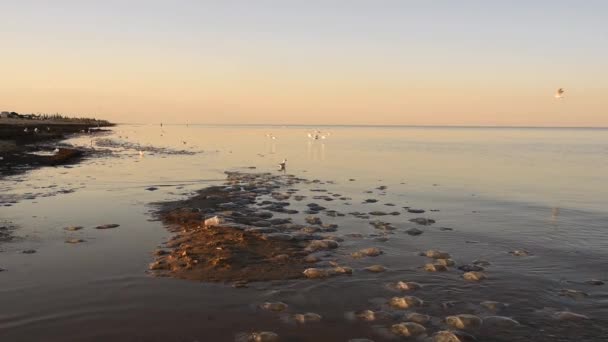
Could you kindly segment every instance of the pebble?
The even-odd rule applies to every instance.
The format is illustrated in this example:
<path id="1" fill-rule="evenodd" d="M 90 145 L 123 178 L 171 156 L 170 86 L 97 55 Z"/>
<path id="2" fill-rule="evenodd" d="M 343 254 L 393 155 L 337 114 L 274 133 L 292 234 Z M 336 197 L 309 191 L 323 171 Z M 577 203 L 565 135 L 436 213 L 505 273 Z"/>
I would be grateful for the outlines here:
<path id="1" fill-rule="evenodd" d="M 375 341 L 365 338 L 356 338 L 352 339 L 349 339 L 348 342 L 373 342 Z"/>
<path id="2" fill-rule="evenodd" d="M 412 296 L 407 296 L 403 297 L 394 297 L 389 300 L 389 305 L 394 308 L 401 309 L 407 309 L 411 307 L 418 307 L 422 305 L 423 301 L 420 299 L 416 297 Z"/>
<path id="3" fill-rule="evenodd" d="M 504 309 L 509 306 L 507 304 L 495 301 L 484 301 L 480 303 L 481 306 L 491 311 L 496 312 L 500 310 Z"/>
<path id="4" fill-rule="evenodd" d="M 434 224 L 436 221 L 432 219 L 422 218 L 415 218 L 408 220 L 411 222 L 416 223 L 420 225 L 425 225 L 425 226 Z"/>
<path id="5" fill-rule="evenodd" d="M 81 226 L 68 226 L 70 227 L 65 227 L 64 230 L 71 231 L 77 231 L 83 229 L 83 227 Z"/>
<path id="6" fill-rule="evenodd" d="M 465 272 L 473 272 L 471 271 L 479 272 L 484 271 L 484 267 L 472 264 L 465 264 L 467 265 L 462 265 L 457 268 Z"/>
<path id="7" fill-rule="evenodd" d="M 355 313 L 355 315 L 358 319 L 366 321 L 372 321 L 376 320 L 376 315 L 374 311 L 370 310 L 365 310 Z"/>
<path id="8" fill-rule="evenodd" d="M 294 315 L 294 317 L 295 321 L 302 324 L 315 322 L 319 322 L 322 318 L 321 316 L 315 313 L 306 313 L 304 314 L 298 314 Z"/>
<path id="9" fill-rule="evenodd" d="M 418 323 L 412 322 L 403 322 L 405 323 L 400 323 L 392 325 L 391 331 L 397 335 L 407 337 L 414 337 L 422 335 L 426 333 L 426 328 Z"/>
<path id="10" fill-rule="evenodd" d="M 439 264 L 450 267 L 455 265 L 455 262 L 451 259 L 436 259 L 435 262 L 437 264 Z"/>
<path id="11" fill-rule="evenodd" d="M 463 274 L 463 278 L 468 281 L 472 281 L 477 282 L 486 279 L 486 275 L 485 274 L 481 272 L 471 271 L 472 272 L 467 272 Z"/>
<path id="12" fill-rule="evenodd" d="M 322 223 L 321 219 L 319 217 L 313 216 L 309 216 L 305 218 L 305 220 L 308 224 L 315 225 L 321 225 Z"/>
<path id="13" fill-rule="evenodd" d="M 386 267 L 385 267 L 381 265 L 373 265 L 371 266 L 363 268 L 365 269 L 365 270 L 370 272 L 377 273 L 383 272 L 387 270 Z"/>
<path id="14" fill-rule="evenodd" d="M 259 306 L 261 307 L 261 308 L 266 310 L 278 312 L 283 311 L 288 308 L 288 305 L 282 302 L 266 302 Z"/>
<path id="15" fill-rule="evenodd" d="M 32 254 L 36 253 L 36 250 L 30 249 L 26 250 L 23 250 L 22 253 L 25 254 Z"/>
<path id="16" fill-rule="evenodd" d="M 425 212 L 425 210 L 419 209 L 411 209 L 411 208 L 407 210 L 410 213 L 421 214 Z"/>
<path id="17" fill-rule="evenodd" d="M 310 242 L 306 248 L 309 251 L 314 251 L 323 250 L 334 249 L 338 247 L 339 245 L 337 241 L 326 239 L 324 240 L 314 240 Z"/>
<path id="18" fill-rule="evenodd" d="M 74 244 L 84 242 L 85 240 L 74 238 L 70 239 L 65 240 L 66 243 Z"/>
<path id="19" fill-rule="evenodd" d="M 164 263 L 163 263 L 159 261 L 155 261 L 155 262 L 150 263 L 148 267 L 149 270 L 157 270 L 164 269 L 165 267 Z"/>
<path id="20" fill-rule="evenodd" d="M 605 282 L 601 280 L 596 279 L 592 279 L 585 282 L 585 283 L 589 285 L 600 286 L 605 284 Z"/>
<path id="21" fill-rule="evenodd" d="M 482 319 L 477 316 L 469 314 L 461 314 L 459 315 L 455 315 L 446 317 L 445 322 L 450 326 L 457 329 L 468 330 L 474 330 L 480 328 L 482 324 Z"/>
<path id="22" fill-rule="evenodd" d="M 458 331 L 453 331 L 443 330 L 445 331 L 440 331 L 434 334 L 432 338 L 432 342 L 455 342 L 476 341 L 473 337 Z"/>
<path id="23" fill-rule="evenodd" d="M 509 252 L 509 254 L 511 254 L 515 256 L 528 256 L 532 255 L 529 251 L 525 250 L 521 249 L 523 250 L 514 250 Z"/>

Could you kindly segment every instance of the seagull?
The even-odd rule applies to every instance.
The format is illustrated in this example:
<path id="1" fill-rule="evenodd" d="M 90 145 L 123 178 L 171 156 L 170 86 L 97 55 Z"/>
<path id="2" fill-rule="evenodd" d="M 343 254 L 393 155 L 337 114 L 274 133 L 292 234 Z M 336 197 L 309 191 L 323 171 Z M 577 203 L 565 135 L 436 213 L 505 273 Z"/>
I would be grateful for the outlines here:
<path id="1" fill-rule="evenodd" d="M 56 148 L 53 150 L 53 154 L 54 152 L 55 154 L 59 152 L 59 150 L 60 149 Z"/>
<path id="2" fill-rule="evenodd" d="M 558 88 L 554 96 L 557 99 L 561 99 L 565 96 L 563 95 L 565 91 L 563 88 L 562 88 Z"/>
<path id="3" fill-rule="evenodd" d="M 35 132 L 37 134 L 39 130 L 38 130 L 37 126 L 34 130 L 34 134 Z"/>
<path id="4" fill-rule="evenodd" d="M 286 164 L 287 160 L 285 157 L 284 160 L 280 163 L 279 163 L 278 167 L 279 165 L 279 171 L 285 171 L 286 167 Z"/>
<path id="5" fill-rule="evenodd" d="M 28 131 L 29 131 L 27 127 L 24 129 L 25 134 L 26 133 L 28 133 Z"/>
<path id="6" fill-rule="evenodd" d="M 144 156 L 144 152 L 143 151 L 139 151 L 139 156 L 142 157 Z"/>

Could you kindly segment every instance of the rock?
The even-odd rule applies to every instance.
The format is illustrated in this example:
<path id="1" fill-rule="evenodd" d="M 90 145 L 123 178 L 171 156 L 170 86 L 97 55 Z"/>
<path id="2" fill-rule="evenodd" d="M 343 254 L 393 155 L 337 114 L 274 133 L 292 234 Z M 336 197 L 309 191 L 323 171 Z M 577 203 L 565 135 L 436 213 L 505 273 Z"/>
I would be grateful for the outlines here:
<path id="1" fill-rule="evenodd" d="M 83 227 L 81 226 L 68 226 L 70 227 L 65 227 L 64 230 L 71 231 L 77 231 L 83 229 Z"/>
<path id="2" fill-rule="evenodd" d="M 474 337 L 459 331 L 451 331 L 443 330 L 445 331 L 440 331 L 433 335 L 432 342 L 458 342 L 477 341 Z"/>
<path id="3" fill-rule="evenodd" d="M 36 253 L 36 250 L 30 249 L 26 250 L 23 250 L 22 253 L 25 254 L 32 254 Z"/>
<path id="4" fill-rule="evenodd" d="M 305 218 L 305 220 L 308 224 L 315 225 L 321 225 L 322 223 L 321 219 L 319 217 L 313 216 L 309 216 Z"/>
<path id="5" fill-rule="evenodd" d="M 583 299 L 589 296 L 587 293 L 581 291 L 570 289 L 563 289 L 561 290 L 560 291 L 560 296 L 565 296 L 569 297 L 573 299 L 577 299 L 578 300 Z"/>
<path id="6" fill-rule="evenodd" d="M 422 305 L 423 304 L 422 300 L 416 297 L 412 296 L 407 296 L 403 297 L 394 297 L 389 300 L 389 305 L 394 308 L 399 309 L 407 309 L 411 307 L 418 307 Z"/>
<path id="7" fill-rule="evenodd" d="M 288 308 L 288 305 L 282 302 L 266 302 L 259 306 L 261 307 L 261 308 L 266 310 L 278 312 L 283 311 Z"/>
<path id="8" fill-rule="evenodd" d="M 386 267 L 385 267 L 381 265 L 374 265 L 364 268 L 365 270 L 370 272 L 377 273 L 383 272 L 387 270 Z"/>
<path id="9" fill-rule="evenodd" d="M 410 235 L 415 236 L 419 235 L 423 233 L 424 232 L 419 229 L 415 228 L 411 228 L 407 230 L 406 233 Z"/>
<path id="10" fill-rule="evenodd" d="M 474 265 L 485 267 L 492 265 L 489 262 L 485 260 L 475 260 L 471 263 Z"/>
<path id="11" fill-rule="evenodd" d="M 455 265 L 455 262 L 451 259 L 436 259 L 435 262 L 436 264 L 440 264 L 445 266 L 450 267 Z"/>
<path id="12" fill-rule="evenodd" d="M 440 227 L 439 229 L 442 231 L 453 231 L 453 228 L 447 227 Z"/>
<path id="13" fill-rule="evenodd" d="M 561 312 L 557 312 L 554 314 L 554 318 L 559 320 L 562 321 L 572 321 L 587 320 L 590 318 L 587 316 L 567 311 L 559 311 Z"/>
<path id="14" fill-rule="evenodd" d="M 483 319 L 483 325 L 494 329 L 498 328 L 501 329 L 510 329 L 516 327 L 520 325 L 517 321 L 508 317 L 500 316 L 490 316 Z"/>
<path id="15" fill-rule="evenodd" d="M 156 270 L 165 269 L 166 267 L 166 265 L 160 261 L 156 261 L 151 263 L 150 263 L 148 267 L 149 270 Z"/>
<path id="16" fill-rule="evenodd" d="M 317 322 L 319 322 L 322 318 L 321 316 L 315 313 L 306 313 L 304 314 L 298 314 L 294 315 L 294 317 L 295 321 L 301 324 Z"/>
<path id="17" fill-rule="evenodd" d="M 276 333 L 272 332 L 255 332 L 251 334 L 247 340 L 247 342 L 277 342 L 279 341 L 279 337 Z"/>
<path id="18" fill-rule="evenodd" d="M 383 253 L 380 249 L 373 247 L 368 248 L 362 249 L 357 252 L 352 253 L 351 255 L 356 258 L 364 257 L 366 256 L 371 257 L 375 257 L 380 255 Z"/>
<path id="19" fill-rule="evenodd" d="M 343 275 L 341 274 L 351 275 L 353 272 L 352 268 L 343 266 L 337 266 L 332 269 L 328 270 L 331 275 Z"/>
<path id="20" fill-rule="evenodd" d="M 431 263 L 424 265 L 424 269 L 429 272 L 442 272 L 447 271 L 447 267 L 445 265 L 439 264 L 429 264 Z"/>
<path id="21" fill-rule="evenodd" d="M 465 272 L 479 272 L 484 271 L 484 268 L 480 266 L 472 264 L 465 264 L 467 265 L 462 265 L 457 268 Z"/>
<path id="22" fill-rule="evenodd" d="M 411 208 L 407 210 L 410 213 L 421 214 L 425 212 L 425 210 L 419 209 L 411 209 Z"/>
<path id="23" fill-rule="evenodd" d="M 96 229 L 109 229 L 116 228 L 120 226 L 119 224 L 104 224 L 106 225 L 101 225 L 96 227 Z"/>
<path id="24" fill-rule="evenodd" d="M 315 268 L 308 268 L 303 272 L 304 276 L 310 279 L 318 279 L 325 278 L 329 276 L 329 274 L 326 270 Z"/>
<path id="25" fill-rule="evenodd" d="M 413 312 L 415 313 L 410 313 L 405 316 L 405 318 L 406 320 L 420 324 L 425 324 L 430 321 L 431 317 L 430 316 Z"/>
<path id="26" fill-rule="evenodd" d="M 426 333 L 426 328 L 418 323 L 412 322 L 403 322 L 405 323 L 400 323 L 392 325 L 391 330 L 395 334 L 400 336 L 409 337 L 414 337 L 422 335 Z"/>
<path id="27" fill-rule="evenodd" d="M 491 311 L 496 312 L 504 309 L 508 307 L 508 305 L 504 303 L 493 301 L 484 301 L 480 303 L 481 306 Z"/>
<path id="28" fill-rule="evenodd" d="M 383 216 L 387 215 L 387 213 L 382 211 L 373 211 L 368 213 L 370 214 L 368 215 L 377 216 Z"/>
<path id="29" fill-rule="evenodd" d="M 419 283 L 413 282 L 406 282 L 400 281 L 395 284 L 395 288 L 398 290 L 405 291 L 410 291 L 419 289 L 422 287 Z"/>
<path id="30" fill-rule="evenodd" d="M 462 314 L 456 315 L 446 317 L 445 321 L 450 327 L 463 330 L 475 330 L 480 328 L 482 324 L 482 319 L 477 316 L 469 314 Z"/>
<path id="31" fill-rule="evenodd" d="M 585 283 L 589 285 L 600 286 L 605 284 L 604 281 L 596 279 L 592 279 L 585 282 Z"/>
<path id="32" fill-rule="evenodd" d="M 428 257 L 430 258 L 437 259 L 450 259 L 451 257 L 449 253 L 441 251 L 435 250 L 429 250 L 423 253 L 423 254 Z"/>
<path id="33" fill-rule="evenodd" d="M 144 190 L 151 191 L 155 191 L 159 189 L 156 187 L 149 187 Z"/>
<path id="34" fill-rule="evenodd" d="M 414 218 L 409 220 L 409 221 L 420 225 L 424 225 L 426 226 L 434 224 L 436 221 L 432 219 L 429 219 L 420 217 L 418 218 Z"/>
<path id="35" fill-rule="evenodd" d="M 246 281 L 237 281 L 232 284 L 233 289 L 234 288 L 247 288 L 248 286 L 248 282 Z"/>
<path id="36" fill-rule="evenodd" d="M 353 339 L 349 339 L 348 342 L 374 342 L 374 341 L 369 339 L 363 338 L 355 338 Z"/>
<path id="37" fill-rule="evenodd" d="M 376 199 L 367 199 L 363 202 L 368 203 L 375 203 L 379 201 Z"/>
<path id="38" fill-rule="evenodd" d="M 66 243 L 75 244 L 83 242 L 85 242 L 85 240 L 75 238 L 72 238 L 65 240 Z"/>
<path id="39" fill-rule="evenodd" d="M 305 262 L 310 263 L 315 263 L 320 261 L 320 258 L 316 257 L 318 256 L 310 255 L 309 255 L 304 258 L 304 260 Z"/>
<path id="40" fill-rule="evenodd" d="M 358 319 L 366 321 L 372 321 L 376 320 L 376 315 L 374 311 L 368 310 L 365 310 L 355 313 L 355 315 Z"/>
<path id="41" fill-rule="evenodd" d="M 314 240 L 310 242 L 306 248 L 309 251 L 314 251 L 323 250 L 334 249 L 338 247 L 339 245 L 336 241 L 327 239 L 323 240 Z"/>
<path id="42" fill-rule="evenodd" d="M 485 274 L 481 272 L 471 271 L 472 272 L 467 272 L 463 274 L 463 278 L 468 281 L 477 282 L 486 279 L 486 275 Z"/>

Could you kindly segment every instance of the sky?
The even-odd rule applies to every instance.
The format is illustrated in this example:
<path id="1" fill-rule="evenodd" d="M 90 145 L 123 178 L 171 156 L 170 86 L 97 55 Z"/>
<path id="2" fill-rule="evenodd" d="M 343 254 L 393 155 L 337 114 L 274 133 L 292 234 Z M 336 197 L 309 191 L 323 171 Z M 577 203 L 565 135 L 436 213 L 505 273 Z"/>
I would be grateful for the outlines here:
<path id="1" fill-rule="evenodd" d="M 608 127 L 608 0 L 572 1 L 496 1 L 440 0 L 426 1 L 338 0 L 314 1 L 266 0 L 170 1 L 140 0 L 70 1 L 0 0 L 0 109 L 28 113 L 61 113 L 77 116 L 93 116 L 125 123 L 289 124 L 320 124 L 559 126 Z M 553 95 L 558 87 L 566 89 L 565 98 L 558 100 Z"/>

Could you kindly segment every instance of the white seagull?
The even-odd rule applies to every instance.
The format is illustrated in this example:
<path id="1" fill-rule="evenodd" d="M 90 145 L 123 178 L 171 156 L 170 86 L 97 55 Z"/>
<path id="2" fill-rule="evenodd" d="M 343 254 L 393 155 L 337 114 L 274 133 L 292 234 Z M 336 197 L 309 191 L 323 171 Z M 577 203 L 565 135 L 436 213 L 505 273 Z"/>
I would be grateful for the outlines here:
<path id="1" fill-rule="evenodd" d="M 557 99 L 561 99 L 565 96 L 563 95 L 565 91 L 563 88 L 562 88 L 558 88 L 554 96 Z"/>
<path id="2" fill-rule="evenodd" d="M 279 163 L 278 167 L 279 165 L 279 171 L 285 171 L 286 167 L 286 164 L 287 160 L 285 157 L 284 160 L 280 163 Z"/>

